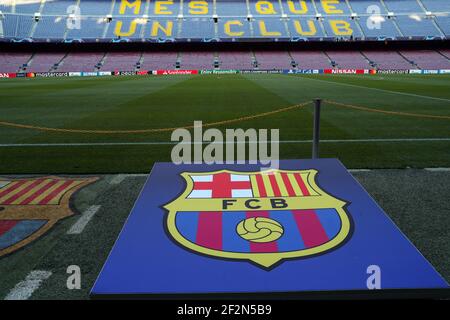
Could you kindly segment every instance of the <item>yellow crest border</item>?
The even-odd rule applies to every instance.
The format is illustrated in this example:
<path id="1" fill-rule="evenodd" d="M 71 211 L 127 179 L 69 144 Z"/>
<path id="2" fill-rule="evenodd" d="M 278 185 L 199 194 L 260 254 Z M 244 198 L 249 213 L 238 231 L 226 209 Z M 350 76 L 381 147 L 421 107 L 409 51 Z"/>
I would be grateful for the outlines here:
<path id="1" fill-rule="evenodd" d="M 322 202 L 326 208 L 335 208 L 341 220 L 341 228 L 337 235 L 329 241 L 316 247 L 295 251 L 271 253 L 239 253 L 216 250 L 204 247 L 191 242 L 182 236 L 176 227 L 175 221 L 177 212 L 180 211 L 182 204 L 193 189 L 193 180 L 189 177 L 192 175 L 201 176 L 221 173 L 240 174 L 255 174 L 256 172 L 247 172 L 227 170 L 222 170 L 207 172 L 183 172 L 179 175 L 183 177 L 186 183 L 186 188 L 177 198 L 164 206 L 168 213 L 166 220 L 167 231 L 177 243 L 189 250 L 198 253 L 208 256 L 225 259 L 240 260 L 248 260 L 266 269 L 270 269 L 280 262 L 285 259 L 296 259 L 321 254 L 339 246 L 346 240 L 351 231 L 351 222 L 348 214 L 344 208 L 347 203 L 328 194 L 317 185 L 315 179 L 318 171 L 314 169 L 302 170 L 287 170 L 273 169 L 273 170 L 261 172 L 269 174 L 274 172 L 285 173 L 307 173 L 307 183 L 320 194 L 309 198 L 317 198 L 307 205 Z M 222 198 L 217 198 L 216 201 L 222 201 Z M 191 211 L 183 208 L 182 211 Z M 308 208 L 312 210 L 317 208 Z M 248 209 L 246 211 L 253 211 Z"/>

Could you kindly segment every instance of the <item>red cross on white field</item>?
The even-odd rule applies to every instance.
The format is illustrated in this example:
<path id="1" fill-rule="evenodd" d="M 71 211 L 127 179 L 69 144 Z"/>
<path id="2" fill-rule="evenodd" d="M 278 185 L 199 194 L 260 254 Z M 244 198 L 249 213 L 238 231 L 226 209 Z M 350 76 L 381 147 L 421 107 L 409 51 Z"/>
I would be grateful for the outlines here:
<path id="1" fill-rule="evenodd" d="M 232 181 L 231 173 L 227 173 L 212 174 L 212 181 L 194 181 L 194 186 L 193 190 L 204 190 L 211 191 L 211 198 L 229 198 L 233 196 L 233 191 L 242 190 L 248 190 L 251 192 L 251 181 Z"/>

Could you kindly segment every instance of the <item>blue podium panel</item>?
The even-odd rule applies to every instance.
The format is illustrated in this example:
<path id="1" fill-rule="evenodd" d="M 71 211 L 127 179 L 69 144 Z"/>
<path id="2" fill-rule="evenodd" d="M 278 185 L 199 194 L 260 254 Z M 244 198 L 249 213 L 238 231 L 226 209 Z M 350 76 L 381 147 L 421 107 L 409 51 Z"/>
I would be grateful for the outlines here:
<path id="1" fill-rule="evenodd" d="M 337 159 L 281 161 L 279 170 L 261 171 L 259 165 L 176 165 L 169 163 L 156 163 L 91 292 L 92 296 L 131 295 L 248 294 L 365 291 L 374 286 L 383 289 L 445 289 L 450 287 Z"/>

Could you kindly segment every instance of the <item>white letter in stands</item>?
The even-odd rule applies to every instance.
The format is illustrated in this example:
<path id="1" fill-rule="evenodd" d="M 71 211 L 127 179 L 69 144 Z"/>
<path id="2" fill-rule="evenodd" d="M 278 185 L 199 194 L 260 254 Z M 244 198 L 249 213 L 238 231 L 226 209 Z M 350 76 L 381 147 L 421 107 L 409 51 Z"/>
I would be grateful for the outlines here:
<path id="1" fill-rule="evenodd" d="M 281 36 L 281 33 L 277 31 L 269 31 L 267 30 L 265 22 L 261 20 L 259 23 L 260 32 L 262 36 Z"/>
<path id="2" fill-rule="evenodd" d="M 166 21 L 166 26 L 164 27 L 161 25 L 159 21 L 153 21 L 151 32 L 151 36 L 153 37 L 157 37 L 159 33 L 160 29 L 166 36 L 172 36 L 173 22 L 171 21 Z"/>
<path id="3" fill-rule="evenodd" d="M 189 4 L 189 13 L 195 15 L 199 15 L 208 14 L 209 10 L 207 1 L 191 1 Z"/>
<path id="4" fill-rule="evenodd" d="M 329 22 L 331 27 L 333 31 L 336 35 L 349 36 L 353 34 L 353 30 L 351 28 L 350 23 L 347 22 L 342 20 L 330 20 Z"/>
<path id="5" fill-rule="evenodd" d="M 307 36 L 311 36 L 316 35 L 317 31 L 313 20 L 308 20 L 307 22 L 308 28 L 309 30 L 307 31 L 303 30 L 303 28 L 300 22 L 301 21 L 295 20 L 293 21 L 296 32 L 300 35 Z"/>
<path id="6" fill-rule="evenodd" d="M 300 7 L 298 10 L 295 6 L 295 5 L 294 1 L 287 1 L 288 7 L 291 13 L 298 14 L 305 14 L 308 12 L 308 8 L 305 1 L 303 0 L 299 1 Z"/>
<path id="7" fill-rule="evenodd" d="M 121 0 L 121 2 L 119 12 L 120 15 L 124 15 L 126 13 L 126 9 L 128 8 L 133 9 L 134 7 L 134 14 L 136 15 L 140 13 L 141 1 L 142 0 L 136 0 L 131 3 L 130 1 L 126 0 Z"/>
<path id="8" fill-rule="evenodd" d="M 340 4 L 339 0 L 321 0 L 324 11 L 328 14 L 341 14 L 344 12 L 341 10 L 336 8 L 335 4 Z"/>
<path id="9" fill-rule="evenodd" d="M 236 20 L 229 20 L 231 21 L 227 21 L 224 25 L 224 33 L 228 35 L 229 36 L 241 36 L 245 33 L 242 31 L 232 31 L 231 28 L 232 25 L 236 25 L 242 27 L 243 25 L 244 24 L 240 21 Z"/>
<path id="10" fill-rule="evenodd" d="M 259 1 L 255 4 L 255 8 L 258 13 L 263 14 L 277 14 L 272 3 L 268 1 Z"/>
<path id="11" fill-rule="evenodd" d="M 154 13 L 160 15 L 172 15 L 173 13 L 173 12 L 169 10 L 168 5 L 173 5 L 173 1 L 172 0 L 168 0 L 166 1 L 155 1 L 154 8 Z"/>

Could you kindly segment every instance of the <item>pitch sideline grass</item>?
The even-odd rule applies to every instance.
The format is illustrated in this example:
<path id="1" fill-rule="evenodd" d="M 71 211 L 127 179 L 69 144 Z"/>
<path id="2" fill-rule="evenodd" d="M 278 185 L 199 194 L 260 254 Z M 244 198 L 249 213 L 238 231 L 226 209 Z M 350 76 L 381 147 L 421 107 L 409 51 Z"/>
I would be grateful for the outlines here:
<path id="1" fill-rule="evenodd" d="M 324 99 L 387 110 L 450 116 L 450 76 L 377 75 L 373 76 L 298 76 L 249 74 L 241 75 L 81 78 L 39 79 L 13 79 L 0 81 L 0 120 L 28 124 L 62 128 L 120 130 L 170 127 L 192 125 L 193 121 L 213 122 L 270 111 L 320 97 Z M 0 173 L 112 173 L 119 172 L 144 173 L 149 171 L 154 161 L 169 161 L 171 145 L 131 146 L 70 146 L 29 148 L 21 147 L 0 147 Z M 450 138 L 450 121 L 444 120 L 411 118 L 344 109 L 324 103 L 321 135 L 322 139 Z M 320 145 L 322 157 L 339 157 L 347 167 L 360 168 L 450 167 L 450 141 L 438 141 L 330 143 Z M 98 135 L 86 134 L 53 133 L 0 126 L 0 144 L 43 143 L 137 142 L 154 141 L 170 141 L 170 133 Z M 307 140 L 311 138 L 312 106 L 247 121 L 218 127 L 222 130 L 226 128 L 280 128 L 280 140 Z M 303 144 L 280 145 L 282 158 L 304 158 L 310 156 L 310 145 Z"/>

